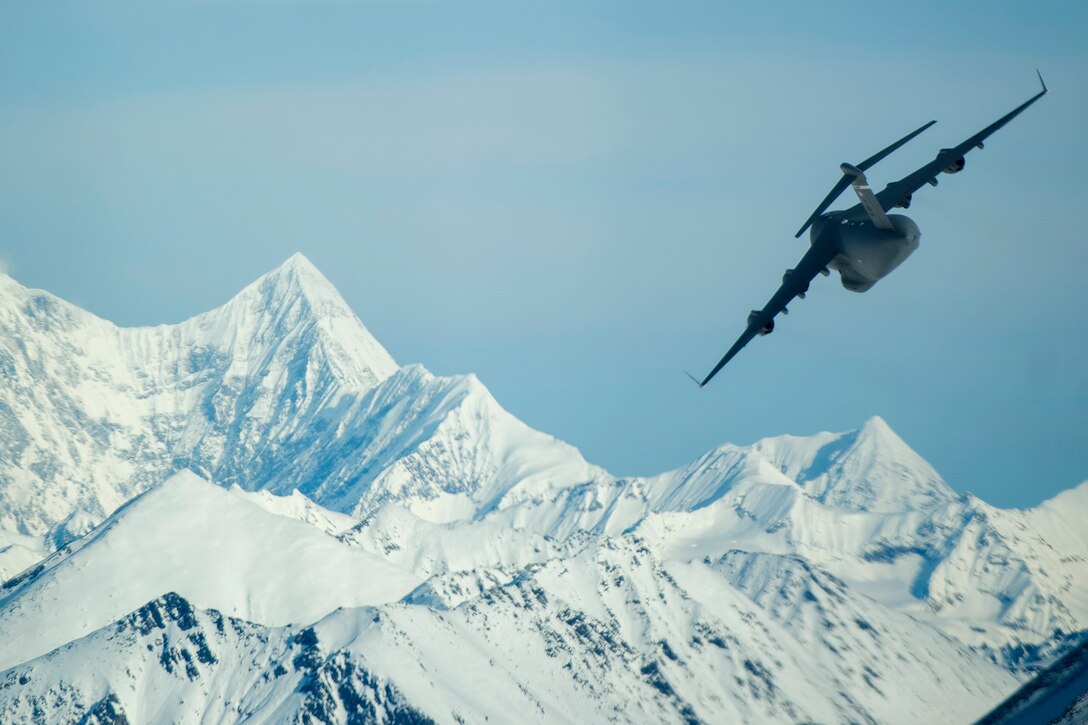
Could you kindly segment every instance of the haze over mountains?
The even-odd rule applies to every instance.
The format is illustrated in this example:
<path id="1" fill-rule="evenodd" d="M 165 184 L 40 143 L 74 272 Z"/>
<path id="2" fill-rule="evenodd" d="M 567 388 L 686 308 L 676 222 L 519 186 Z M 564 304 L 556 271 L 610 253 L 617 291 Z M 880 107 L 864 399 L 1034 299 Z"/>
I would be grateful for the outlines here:
<path id="1" fill-rule="evenodd" d="M 576 448 L 523 425 L 500 406 L 475 376 L 437 377 L 418 365 L 399 366 L 305 257 L 295 255 L 221 307 L 176 325 L 124 329 L 0 274 L 0 580 L 0 720 L 100 718 L 121 712 L 132 721 L 260 718 L 342 720 L 354 716 L 438 722 L 525 719 L 572 721 L 972 721 L 1002 700 L 1039 666 L 1084 640 L 1088 613 L 1088 482 L 1028 510 L 1003 510 L 954 491 L 878 417 L 849 433 L 769 438 L 750 446 L 722 445 L 679 470 L 648 477 L 618 478 L 584 460 Z"/>

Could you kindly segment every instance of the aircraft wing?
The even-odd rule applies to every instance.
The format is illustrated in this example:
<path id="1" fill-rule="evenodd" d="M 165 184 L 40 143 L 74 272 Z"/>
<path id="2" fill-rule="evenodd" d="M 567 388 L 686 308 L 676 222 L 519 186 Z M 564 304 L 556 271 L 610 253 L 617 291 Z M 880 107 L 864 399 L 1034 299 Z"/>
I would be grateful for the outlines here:
<path id="1" fill-rule="evenodd" d="M 984 140 L 1017 116 L 1049 91 L 1039 74 L 1039 78 L 1042 88 L 1037 94 L 990 125 L 953 148 L 941 149 L 934 160 L 902 179 L 890 184 L 876 196 L 885 211 L 901 203 L 925 184 L 937 185 L 937 175 L 957 164 L 962 168 L 962 160 L 969 151 L 975 148 L 982 149 Z"/>
<path id="2" fill-rule="evenodd" d="M 803 297 L 807 291 L 810 283 L 818 273 L 827 273 L 827 267 L 836 252 L 825 245 L 813 245 L 804 256 L 796 268 L 787 272 L 783 279 L 782 284 L 762 310 L 751 312 L 746 329 L 724 356 L 701 382 L 693 378 L 700 387 L 704 386 L 742 349 L 769 324 L 773 327 L 774 318 L 780 313 L 788 313 L 787 305 L 796 297 Z"/>

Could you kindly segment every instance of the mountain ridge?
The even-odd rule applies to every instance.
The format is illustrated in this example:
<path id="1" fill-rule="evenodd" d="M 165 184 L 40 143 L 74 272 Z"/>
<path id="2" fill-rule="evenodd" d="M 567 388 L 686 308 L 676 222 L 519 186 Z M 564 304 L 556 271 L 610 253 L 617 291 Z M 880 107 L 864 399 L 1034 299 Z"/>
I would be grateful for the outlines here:
<path id="1" fill-rule="evenodd" d="M 545 639 L 528 661 L 504 660 L 504 676 L 530 671 L 501 701 L 559 714 L 573 694 L 546 652 L 568 652 L 592 702 L 606 682 L 632 695 L 641 715 L 683 720 L 712 713 L 789 721 L 801 718 L 799 673 L 817 665 L 838 678 L 817 710 L 824 718 L 887 719 L 892 680 L 928 683 L 924 658 L 915 658 L 908 645 L 924 641 L 959 663 L 979 714 L 1012 687 L 999 670 L 1021 678 L 1076 642 L 1088 616 L 1088 537 L 1078 524 L 1088 512 L 1088 481 L 1028 510 L 998 509 L 968 494 L 958 494 L 878 416 L 850 432 L 766 438 L 746 447 L 723 443 L 681 468 L 651 476 L 617 477 L 585 460 L 577 448 L 527 426 L 503 409 L 476 375 L 435 376 L 420 365 L 397 365 L 312 263 L 296 254 L 220 307 L 175 325 L 123 329 L 4 277 L 0 316 L 0 511 L 0 636 L 12 644 L 1 666 L 14 674 L 28 659 L 107 629 L 113 620 L 168 592 L 264 629 L 331 621 L 357 631 L 370 616 L 391 617 L 400 624 L 352 653 L 329 654 L 329 668 L 370 674 L 352 681 L 405 704 L 431 696 L 455 709 L 427 714 L 440 721 L 470 707 L 452 684 L 422 686 L 396 643 L 408 642 L 442 662 L 446 655 L 423 645 L 423 632 L 476 642 L 479 623 L 494 616 L 514 632 L 531 621 Z M 706 640 L 707 591 L 727 598 L 715 627 L 758 639 L 767 659 L 751 663 L 711 659 L 688 639 Z M 327 568 L 333 563 L 398 585 L 361 599 Z M 702 681 L 689 657 L 767 701 L 758 707 L 735 703 L 736 692 Z M 691 620 L 674 620 L 645 601 L 655 587 L 670 590 Z M 310 605 L 258 605 L 294 588 L 284 577 L 311 584 Z M 307 542 L 301 549 L 324 551 L 313 570 L 265 540 Z M 634 679 L 614 674 L 594 652 L 600 647 L 639 672 Z M 201 565 L 218 557 L 238 581 L 201 576 Z M 83 578 L 96 571 L 118 596 L 95 596 Z M 636 621 L 656 622 L 662 642 L 633 636 Z M 789 693 L 767 679 L 785 658 Z M 132 581 L 118 580 L 121 550 L 132 563 Z M 227 512 L 246 524 L 228 536 Z M 524 605 L 538 595 L 565 606 Z M 644 581 L 638 591 L 619 583 L 632 576 Z M 136 706 L 114 688 L 125 712 Z M 136 663 L 138 647 L 117 657 Z M 101 690 L 84 708 L 106 701 Z"/>
<path id="2" fill-rule="evenodd" d="M 21 581 L 9 580 L 0 591 L 0 637 L 6 642 L 0 657 L 2 670 L 84 635 L 168 590 L 180 590 L 200 606 L 214 607 L 228 614 L 274 626 L 315 619 L 338 607 L 396 601 L 422 583 L 417 577 L 362 549 L 346 547 L 308 523 L 273 513 L 227 490 L 184 471 L 126 503 L 89 534 L 47 558 Z"/>

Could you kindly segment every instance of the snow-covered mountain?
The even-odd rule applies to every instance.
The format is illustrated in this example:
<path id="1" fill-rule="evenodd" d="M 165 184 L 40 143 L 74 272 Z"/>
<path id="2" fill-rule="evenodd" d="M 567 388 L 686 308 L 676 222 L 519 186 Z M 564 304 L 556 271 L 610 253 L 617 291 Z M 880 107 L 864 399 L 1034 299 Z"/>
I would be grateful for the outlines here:
<path id="1" fill-rule="evenodd" d="M 390 500 L 410 500 L 426 507 L 436 516 L 463 516 L 494 503 L 515 481 L 527 493 L 607 475 L 586 463 L 574 448 L 528 428 L 503 410 L 473 375 L 438 379 L 419 366 L 398 367 L 322 275 L 300 254 L 261 278 L 222 307 L 173 326 L 121 329 L 48 294 L 23 288 L 0 274 L 0 432 L 0 527 L 21 534 L 48 535 L 57 546 L 86 531 L 128 499 L 184 468 L 223 484 L 287 494 L 295 489 L 337 511 L 361 513 Z"/>
<path id="2" fill-rule="evenodd" d="M 299 254 L 220 308 L 176 325 L 126 330 L 0 274 L 0 581 L 0 721 L 45 707 L 60 720 L 123 711 L 130 720 L 221 718 L 344 719 L 355 710 L 406 721 L 499 718 L 646 721 L 875 721 L 970 720 L 996 705 L 1027 674 L 1083 640 L 1088 615 L 1088 482 L 1026 511 L 1001 510 L 954 491 L 878 417 L 850 433 L 769 438 L 750 446 L 723 445 L 681 469 L 651 477 L 618 478 L 586 462 L 575 448 L 525 426 L 502 408 L 476 377 L 436 377 L 417 365 L 398 367 L 322 275 Z"/>
<path id="3" fill-rule="evenodd" d="M 397 601 L 422 583 L 414 574 L 360 548 L 349 548 L 307 522 L 269 512 L 236 490 L 225 490 L 182 472 L 125 505 L 88 535 L 62 548 L 29 571 L 22 581 L 9 580 L 0 611 L 1 669 L 35 657 L 122 616 L 166 591 L 181 590 L 197 605 L 216 608 L 228 614 L 273 625 L 312 621 L 339 607 Z"/>
<path id="4" fill-rule="evenodd" d="M 16 718 L 37 708 L 58 719 L 78 719 L 104 701 L 139 721 L 237 719 L 248 713 L 279 720 L 308 710 L 307 693 L 320 686 L 336 708 L 381 692 L 391 707 L 410 709 L 439 722 L 498 720 L 672 722 L 740 720 L 918 722 L 949 715 L 967 721 L 1017 685 L 1013 677 L 927 624 L 872 603 L 798 560 L 770 556 L 754 565 L 771 567 L 796 596 L 791 612 L 765 608 L 759 598 L 730 583 L 746 565 L 731 559 L 708 563 L 663 560 L 636 535 L 584 538 L 563 551 L 539 552 L 539 562 L 517 568 L 485 561 L 471 569 L 436 574 L 398 602 L 334 609 L 309 627 L 269 626 L 277 617 L 307 624 L 311 597 L 348 599 L 343 593 L 316 592 L 311 580 L 285 586 L 315 555 L 292 555 L 294 536 L 287 535 L 267 566 L 284 572 L 266 590 L 248 598 L 231 585 L 229 572 L 248 582 L 254 575 L 228 559 L 217 582 L 181 582 L 217 611 L 202 611 L 186 598 L 170 594 L 118 616 L 135 593 L 123 585 L 115 601 L 93 594 L 79 600 L 88 578 L 110 574 L 117 562 L 86 572 L 100 556 L 132 554 L 106 539 L 122 529 L 172 520 L 166 505 L 186 498 L 221 505 L 250 530 L 310 528 L 341 553 L 320 552 L 322 558 L 343 560 L 366 552 L 289 518 L 274 523 L 260 504 L 191 480 L 163 485 L 172 491 L 160 501 L 138 500 L 118 514 L 108 534 L 52 561 L 32 580 L 15 585 L 16 612 L 0 635 L 6 642 L 14 624 L 39 632 L 79 621 L 83 636 L 47 653 L 47 643 L 33 651 L 16 638 L 12 660 L 26 660 L 0 675 L 0 714 Z M 150 542 L 141 558 L 154 559 L 170 550 L 171 531 Z M 353 588 L 386 575 L 380 566 L 363 560 Z M 171 569 L 189 570 L 206 552 L 178 552 Z M 227 609 L 259 616 L 260 625 L 223 616 Z M 922 702 L 898 684 L 904 681 L 931 694 Z M 77 634 L 69 628 L 52 638 L 62 641 Z M 31 607 L 45 602 L 63 615 Z M 256 610 L 272 599 L 276 613 Z"/>

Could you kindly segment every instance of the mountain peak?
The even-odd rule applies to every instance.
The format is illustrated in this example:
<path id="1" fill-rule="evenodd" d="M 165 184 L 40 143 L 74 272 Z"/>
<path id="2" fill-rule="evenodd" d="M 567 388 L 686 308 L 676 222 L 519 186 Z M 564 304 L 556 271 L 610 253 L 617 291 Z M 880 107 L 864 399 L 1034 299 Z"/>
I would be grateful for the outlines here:
<path id="1" fill-rule="evenodd" d="M 887 436 L 893 436 L 896 440 L 901 440 L 882 417 L 878 415 L 874 415 L 864 421 L 858 430 L 859 434 L 865 434 Z"/>
<path id="2" fill-rule="evenodd" d="M 319 273 L 316 267 L 302 252 L 294 252 L 280 265 L 280 269 L 291 268 L 305 268 Z"/>
<path id="3" fill-rule="evenodd" d="M 908 461 L 912 464 L 922 460 L 914 450 L 879 416 L 872 416 L 863 422 L 861 426 L 854 431 L 843 434 L 839 440 L 847 443 L 850 451 L 889 460 Z"/>
<path id="4" fill-rule="evenodd" d="M 865 420 L 860 428 L 839 438 L 822 457 L 828 464 L 825 470 L 805 484 L 810 493 L 828 504 L 871 511 L 887 512 L 924 509 L 934 504 L 955 500 L 956 496 L 932 467 L 920 456 L 878 415 Z"/>
<path id="5" fill-rule="evenodd" d="M 313 303 L 351 310 L 340 294 L 332 284 L 309 259 L 301 253 L 295 252 L 276 268 L 260 277 L 245 289 L 242 293 L 254 288 L 272 297 L 293 293 L 304 295 Z"/>
<path id="6" fill-rule="evenodd" d="M 805 438 L 784 436 L 762 440 L 754 448 L 803 487 L 808 496 L 828 505 L 857 510 L 888 512 L 925 508 L 935 503 L 953 501 L 956 497 L 931 466 L 903 441 L 881 416 L 872 416 L 856 430 L 841 434 L 821 433 Z"/>
<path id="7" fill-rule="evenodd" d="M 259 360 L 265 360 L 269 346 L 278 346 L 298 333 L 319 344 L 341 380 L 354 388 L 369 388 L 392 375 L 398 368 L 396 362 L 365 326 L 330 281 L 302 253 L 295 253 L 275 269 L 263 275 L 246 287 L 224 306 L 195 318 L 197 326 L 218 331 L 224 347 L 244 356 L 251 350 Z"/>
<path id="8" fill-rule="evenodd" d="M 285 278 L 304 279 L 312 283 L 316 282 L 331 287 L 331 284 L 314 264 L 304 255 L 300 252 L 295 252 L 277 267 L 263 276 L 271 278 Z"/>

